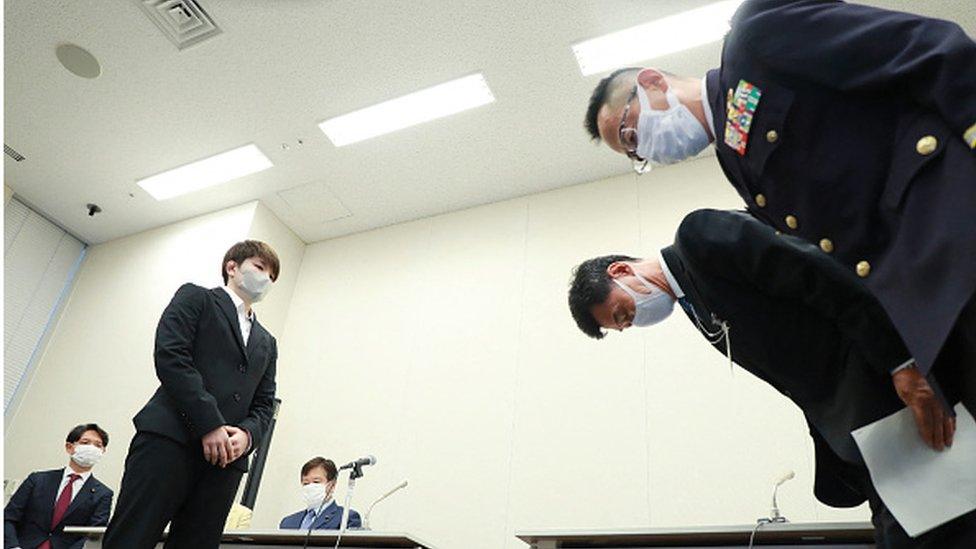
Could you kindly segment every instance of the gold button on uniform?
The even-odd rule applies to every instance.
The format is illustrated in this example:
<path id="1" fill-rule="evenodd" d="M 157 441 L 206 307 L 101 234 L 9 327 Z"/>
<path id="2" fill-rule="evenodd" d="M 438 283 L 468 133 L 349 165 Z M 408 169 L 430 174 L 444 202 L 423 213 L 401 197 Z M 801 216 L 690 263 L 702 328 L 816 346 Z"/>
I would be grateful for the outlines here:
<path id="1" fill-rule="evenodd" d="M 866 261 L 859 261 L 856 266 L 856 272 L 858 276 L 863 278 L 867 277 L 870 273 L 871 268 L 870 264 Z"/>
<path id="2" fill-rule="evenodd" d="M 826 253 L 830 253 L 834 250 L 834 245 L 830 239 L 825 238 L 820 240 L 819 245 L 822 251 Z"/>
<path id="3" fill-rule="evenodd" d="M 769 143 L 773 143 L 777 141 L 778 139 L 778 133 L 774 130 L 769 130 L 766 134 L 766 138 Z"/>
<path id="4" fill-rule="evenodd" d="M 791 229 L 796 229 L 798 226 L 798 221 L 796 217 L 792 215 L 787 215 L 785 219 L 785 222 L 787 226 Z"/>
<path id="5" fill-rule="evenodd" d="M 926 135 L 918 140 L 916 144 L 916 151 L 922 155 L 928 155 L 935 151 L 938 145 L 938 140 L 934 136 Z"/>
<path id="6" fill-rule="evenodd" d="M 755 202 L 758 207 L 762 208 L 766 206 L 766 197 L 762 194 L 760 193 L 755 196 Z"/>

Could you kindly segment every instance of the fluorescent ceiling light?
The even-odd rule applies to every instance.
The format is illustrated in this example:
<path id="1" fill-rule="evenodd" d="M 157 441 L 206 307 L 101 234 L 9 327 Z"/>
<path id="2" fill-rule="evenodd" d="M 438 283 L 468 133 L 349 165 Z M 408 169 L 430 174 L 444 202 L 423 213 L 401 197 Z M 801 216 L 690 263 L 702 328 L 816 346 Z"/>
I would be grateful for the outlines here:
<path id="1" fill-rule="evenodd" d="M 164 200 L 212 186 L 265 170 L 274 165 L 253 143 L 137 181 L 139 185 L 157 200 Z"/>
<path id="2" fill-rule="evenodd" d="M 335 146 L 343 146 L 481 106 L 493 102 L 494 97 L 483 75 L 479 73 L 441 84 L 327 120 L 319 124 L 320 129 L 328 136 Z"/>
<path id="3" fill-rule="evenodd" d="M 632 65 L 636 62 L 654 58 L 720 40 L 729 29 L 729 20 L 743 0 L 725 0 L 666 17 L 579 43 L 572 46 L 582 73 L 586 76 Z"/>

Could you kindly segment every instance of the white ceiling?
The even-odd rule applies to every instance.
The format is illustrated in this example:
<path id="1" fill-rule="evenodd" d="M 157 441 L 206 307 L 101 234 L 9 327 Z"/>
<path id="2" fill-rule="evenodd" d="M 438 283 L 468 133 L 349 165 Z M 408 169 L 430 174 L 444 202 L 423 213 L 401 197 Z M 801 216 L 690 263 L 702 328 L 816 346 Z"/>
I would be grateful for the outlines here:
<path id="1" fill-rule="evenodd" d="M 12 0 L 5 1 L 5 142 L 28 158 L 19 164 L 5 156 L 5 181 L 16 194 L 92 244 L 259 198 L 307 242 L 625 173 L 628 168 L 623 159 L 591 144 L 581 127 L 588 96 L 600 76 L 582 78 L 569 46 L 575 42 L 704 4 L 710 0 L 662 1 L 554 0 L 528 1 L 199 0 L 223 31 L 217 37 L 180 52 L 132 1 Z M 342 148 L 335 148 L 316 126 L 324 119 L 478 71 L 485 75 L 497 99 L 492 105 Z M 270 170 L 186 196 L 157 203 L 134 180 L 251 142 L 256 143 L 276 165 Z M 869 3 L 955 20 L 976 37 L 976 5 L 970 0 L 870 1 Z M 79 78 L 58 65 L 54 47 L 63 42 L 77 43 L 100 59 L 103 75 L 93 80 Z M 718 43 L 654 60 L 654 64 L 679 73 L 700 74 L 718 62 Z M 99 203 L 104 213 L 88 218 L 85 203 Z"/>

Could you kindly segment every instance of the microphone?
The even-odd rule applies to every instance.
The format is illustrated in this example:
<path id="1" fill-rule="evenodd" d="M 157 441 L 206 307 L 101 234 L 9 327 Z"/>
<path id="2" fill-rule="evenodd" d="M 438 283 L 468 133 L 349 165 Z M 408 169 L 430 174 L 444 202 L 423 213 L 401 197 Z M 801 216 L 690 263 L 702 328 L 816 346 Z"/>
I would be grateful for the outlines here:
<path id="1" fill-rule="evenodd" d="M 370 466 L 376 464 L 376 460 L 375 456 L 370 455 L 346 464 L 339 467 L 339 470 L 354 469 L 360 467 L 369 465 Z"/>
<path id="2" fill-rule="evenodd" d="M 366 512 L 362 524 L 362 528 L 368 530 L 369 528 L 369 524 L 370 514 L 373 508 L 376 504 L 390 496 L 396 492 L 404 488 L 408 485 L 408 481 L 405 480 L 371 503 Z"/>
<path id="3" fill-rule="evenodd" d="M 781 515 L 777 503 L 777 495 L 778 487 L 788 481 L 795 477 L 795 471 L 790 470 L 779 478 L 775 483 L 772 498 L 772 504 L 769 521 L 772 522 L 787 522 L 787 519 Z"/>

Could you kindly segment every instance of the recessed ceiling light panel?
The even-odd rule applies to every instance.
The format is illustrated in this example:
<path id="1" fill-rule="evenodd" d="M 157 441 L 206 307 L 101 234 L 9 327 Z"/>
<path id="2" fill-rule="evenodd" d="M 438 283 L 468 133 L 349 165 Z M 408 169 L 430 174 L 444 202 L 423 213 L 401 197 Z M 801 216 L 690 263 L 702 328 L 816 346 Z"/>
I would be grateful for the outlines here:
<path id="1" fill-rule="evenodd" d="M 320 128 L 337 147 L 347 145 L 478 107 L 493 102 L 494 97 L 483 75 L 479 73 L 444 83 L 327 120 L 319 124 Z"/>
<path id="2" fill-rule="evenodd" d="M 139 185 L 157 200 L 164 200 L 199 190 L 265 170 L 274 165 L 253 143 L 152 176 L 136 181 Z"/>
<path id="3" fill-rule="evenodd" d="M 729 30 L 729 20 L 743 0 L 725 0 L 651 21 L 646 23 L 575 44 L 572 48 L 583 76 L 609 71 L 644 61 L 720 40 Z"/>

